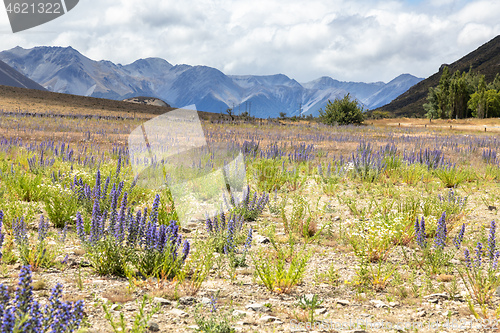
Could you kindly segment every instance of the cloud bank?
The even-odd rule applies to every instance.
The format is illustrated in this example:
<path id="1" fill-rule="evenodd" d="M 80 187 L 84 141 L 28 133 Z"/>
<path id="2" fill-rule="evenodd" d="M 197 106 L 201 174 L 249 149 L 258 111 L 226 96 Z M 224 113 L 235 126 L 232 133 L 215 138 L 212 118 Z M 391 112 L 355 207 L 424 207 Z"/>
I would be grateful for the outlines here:
<path id="1" fill-rule="evenodd" d="M 247 74 L 262 75 L 282 73 L 302 83 L 326 75 L 340 80 L 369 82 L 390 80 L 401 73 L 409 73 L 421 77 L 426 77 L 437 71 L 441 63 L 450 63 L 475 49 L 500 33 L 500 2 L 493 0 L 464 1 L 458 0 L 425 0 L 387 1 L 357 0 L 257 0 L 253 1 L 231 0 L 151 0 L 147 1 L 129 0 L 85 0 L 63 17 L 25 32 L 12 35 L 5 10 L 0 10 L 0 49 L 4 50 L 17 46 L 28 48 L 41 45 L 71 46 L 94 60 L 104 59 L 124 64 L 146 57 L 161 57 L 174 64 L 205 65 L 218 68 L 227 74 Z"/>

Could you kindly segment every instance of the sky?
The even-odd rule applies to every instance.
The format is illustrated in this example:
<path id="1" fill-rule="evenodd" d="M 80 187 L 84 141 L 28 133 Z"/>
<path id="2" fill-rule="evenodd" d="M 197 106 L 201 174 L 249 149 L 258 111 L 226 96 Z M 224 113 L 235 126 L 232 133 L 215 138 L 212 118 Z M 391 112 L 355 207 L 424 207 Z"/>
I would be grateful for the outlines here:
<path id="1" fill-rule="evenodd" d="M 37 46 L 71 46 L 93 60 L 109 60 L 115 63 L 128 64 L 140 58 L 159 57 L 175 64 L 203 65 L 217 68 L 227 74 L 238 75 L 268 75 L 281 73 L 300 82 L 307 82 L 325 75 L 343 81 L 370 82 L 380 81 L 387 82 L 404 72 L 424 78 L 436 73 L 442 63 L 452 63 L 500 34 L 500 0 L 255 0 L 80 0 L 79 4 L 67 14 L 41 26 L 13 34 L 4 8 L 0 8 L 0 51 L 18 46 L 29 48 Z"/>

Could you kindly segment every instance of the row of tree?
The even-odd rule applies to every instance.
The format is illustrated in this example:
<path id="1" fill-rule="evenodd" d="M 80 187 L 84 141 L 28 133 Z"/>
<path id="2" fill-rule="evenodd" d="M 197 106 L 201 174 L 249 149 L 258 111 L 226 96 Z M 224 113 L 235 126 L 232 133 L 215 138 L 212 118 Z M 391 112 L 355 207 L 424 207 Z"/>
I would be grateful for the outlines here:
<path id="1" fill-rule="evenodd" d="M 427 98 L 427 103 L 422 106 L 427 111 L 426 116 L 431 119 L 442 118 L 460 118 L 475 117 L 479 118 L 496 117 L 500 117 L 500 76 L 498 73 L 492 83 L 487 84 L 484 75 L 474 73 L 470 70 L 462 73 L 457 70 L 454 74 L 450 74 L 448 67 L 444 67 L 443 72 L 438 86 L 429 88 L 429 92 Z"/>

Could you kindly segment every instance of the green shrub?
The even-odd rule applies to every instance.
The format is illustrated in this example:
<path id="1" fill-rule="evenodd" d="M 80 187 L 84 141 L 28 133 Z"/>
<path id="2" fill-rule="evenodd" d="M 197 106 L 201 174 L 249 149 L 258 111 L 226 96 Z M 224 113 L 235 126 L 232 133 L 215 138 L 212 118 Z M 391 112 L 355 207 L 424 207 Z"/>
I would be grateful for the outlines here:
<path id="1" fill-rule="evenodd" d="M 364 118 L 363 111 L 364 111 L 362 106 L 360 106 L 358 101 L 354 99 L 351 99 L 350 94 L 346 94 L 342 99 L 335 99 L 332 103 L 329 99 L 324 111 L 321 109 L 319 110 L 321 123 L 322 122 L 329 125 L 339 124 L 337 125 L 360 124 L 363 122 Z"/>

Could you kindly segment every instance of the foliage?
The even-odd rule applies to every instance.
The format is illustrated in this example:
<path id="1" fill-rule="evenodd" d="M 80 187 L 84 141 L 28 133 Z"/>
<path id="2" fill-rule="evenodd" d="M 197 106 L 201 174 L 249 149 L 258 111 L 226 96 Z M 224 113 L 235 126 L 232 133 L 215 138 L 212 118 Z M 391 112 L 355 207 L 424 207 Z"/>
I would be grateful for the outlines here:
<path id="1" fill-rule="evenodd" d="M 209 306 L 210 306 L 210 312 L 207 314 L 199 314 L 201 312 L 200 306 L 197 307 L 195 313 L 195 320 L 198 327 L 196 331 L 200 332 L 213 333 L 231 333 L 235 332 L 235 329 L 231 327 L 232 321 L 231 314 L 226 311 L 222 311 L 217 305 L 217 295 L 212 295 Z"/>
<path id="2" fill-rule="evenodd" d="M 148 301 L 148 297 L 144 296 L 141 302 L 135 302 L 139 304 L 138 308 L 138 312 L 134 315 L 132 327 L 128 328 L 122 311 L 120 311 L 120 318 L 118 322 L 115 321 L 111 312 L 107 304 L 102 302 L 102 307 L 105 313 L 105 317 L 108 321 L 112 327 L 115 333 L 123 333 L 127 332 L 132 333 L 142 333 L 147 330 L 148 324 L 151 319 L 160 309 L 160 304 L 158 304 L 152 308 L 149 312 L 146 312 L 145 308 L 148 303 L 152 302 Z"/>
<path id="3" fill-rule="evenodd" d="M 430 274 L 436 274 L 449 272 L 450 261 L 455 257 L 456 251 L 460 249 L 463 239 L 465 231 L 465 225 L 463 224 L 459 232 L 454 239 L 453 243 L 455 250 L 446 248 L 448 237 L 448 228 L 446 220 L 446 213 L 444 212 L 438 222 L 436 233 L 433 239 L 433 242 L 428 242 L 427 239 L 428 235 L 426 231 L 425 221 L 423 216 L 419 222 L 418 217 L 414 224 L 416 241 L 421 250 L 416 254 L 413 263 Z"/>
<path id="4" fill-rule="evenodd" d="M 319 111 L 320 117 L 320 121 L 326 124 L 330 125 L 339 124 L 337 125 L 360 124 L 363 122 L 364 118 L 363 113 L 364 111 L 362 106 L 360 106 L 358 101 L 351 98 L 350 94 L 346 94 L 342 99 L 336 99 L 332 102 L 329 100 L 326 106 L 324 112 L 321 108 Z"/>
<path id="5" fill-rule="evenodd" d="M 487 85 L 485 81 L 485 76 L 474 73 L 470 70 L 462 73 L 458 70 L 450 76 L 449 68 L 445 66 L 437 87 L 430 87 L 426 103 L 423 108 L 427 111 L 426 116 L 431 119 L 442 118 L 465 118 L 471 116 L 480 118 L 497 117 L 500 115 L 500 98 L 499 87 L 500 78 L 497 76 L 491 84 Z"/>
<path id="6" fill-rule="evenodd" d="M 23 265 L 30 265 L 35 270 L 41 267 L 47 268 L 53 266 L 56 254 L 53 249 L 48 247 L 47 240 L 48 228 L 49 226 L 43 215 L 40 218 L 38 230 L 38 237 L 36 243 L 28 235 L 26 224 L 23 217 L 22 217 L 13 222 L 14 238 L 19 254 L 19 258 Z"/>
<path id="7" fill-rule="evenodd" d="M 125 276 L 127 265 L 132 264 L 143 276 L 154 276 L 164 278 L 172 278 L 179 272 L 190 250 L 189 241 L 184 241 L 181 250 L 182 236 L 178 234 L 179 228 L 176 221 L 171 221 L 170 225 L 158 225 L 158 208 L 160 204 L 160 196 L 156 195 L 150 215 L 146 207 L 142 212 L 138 211 L 135 216 L 127 206 L 127 193 L 125 193 L 118 212 L 114 211 L 108 216 L 106 211 L 101 215 L 98 200 L 95 200 L 89 231 L 85 230 L 84 222 L 79 211 L 76 218 L 77 232 L 86 251 L 89 259 L 96 272 L 101 275 L 113 274 L 120 276 Z"/>
<path id="8" fill-rule="evenodd" d="M 475 250 L 475 256 L 472 261 L 468 248 L 464 249 L 465 263 L 459 270 L 460 275 L 465 285 L 470 297 L 475 301 L 479 303 L 484 313 L 486 312 L 485 306 L 490 303 L 496 290 L 500 285 L 500 277 L 498 273 L 498 261 L 500 253 L 497 249 L 496 242 L 496 225 L 494 220 L 490 225 L 490 230 L 487 248 L 483 250 L 483 245 L 478 241 Z M 471 303 L 468 307 L 472 308 Z"/>
<path id="9" fill-rule="evenodd" d="M 238 203 L 232 194 L 231 199 L 231 204 L 234 208 L 232 210 L 236 215 L 240 215 L 244 220 L 250 221 L 254 221 L 259 217 L 266 206 L 269 200 L 269 195 L 265 192 L 258 196 L 257 192 L 251 193 L 249 185 L 243 192 L 243 197 Z"/>
<path id="10" fill-rule="evenodd" d="M 0 284 L 0 332 L 72 332 L 80 327 L 84 313 L 84 302 L 81 300 L 74 302 L 65 302 L 61 301 L 62 291 L 62 285 L 58 284 L 52 289 L 50 298 L 48 303 L 42 308 L 39 302 L 33 299 L 33 290 L 30 266 L 23 266 L 20 271 L 18 286 L 15 292 L 15 299 L 11 300 L 7 286 Z"/>
<path id="11" fill-rule="evenodd" d="M 255 266 L 255 274 L 265 286 L 270 291 L 278 293 L 289 293 L 293 287 L 302 281 L 308 261 L 312 253 L 306 249 L 305 245 L 298 251 L 293 237 L 289 237 L 287 246 L 280 246 L 272 236 L 270 241 L 274 250 L 267 251 L 262 248 L 254 255 L 252 255 L 252 259 Z"/>

